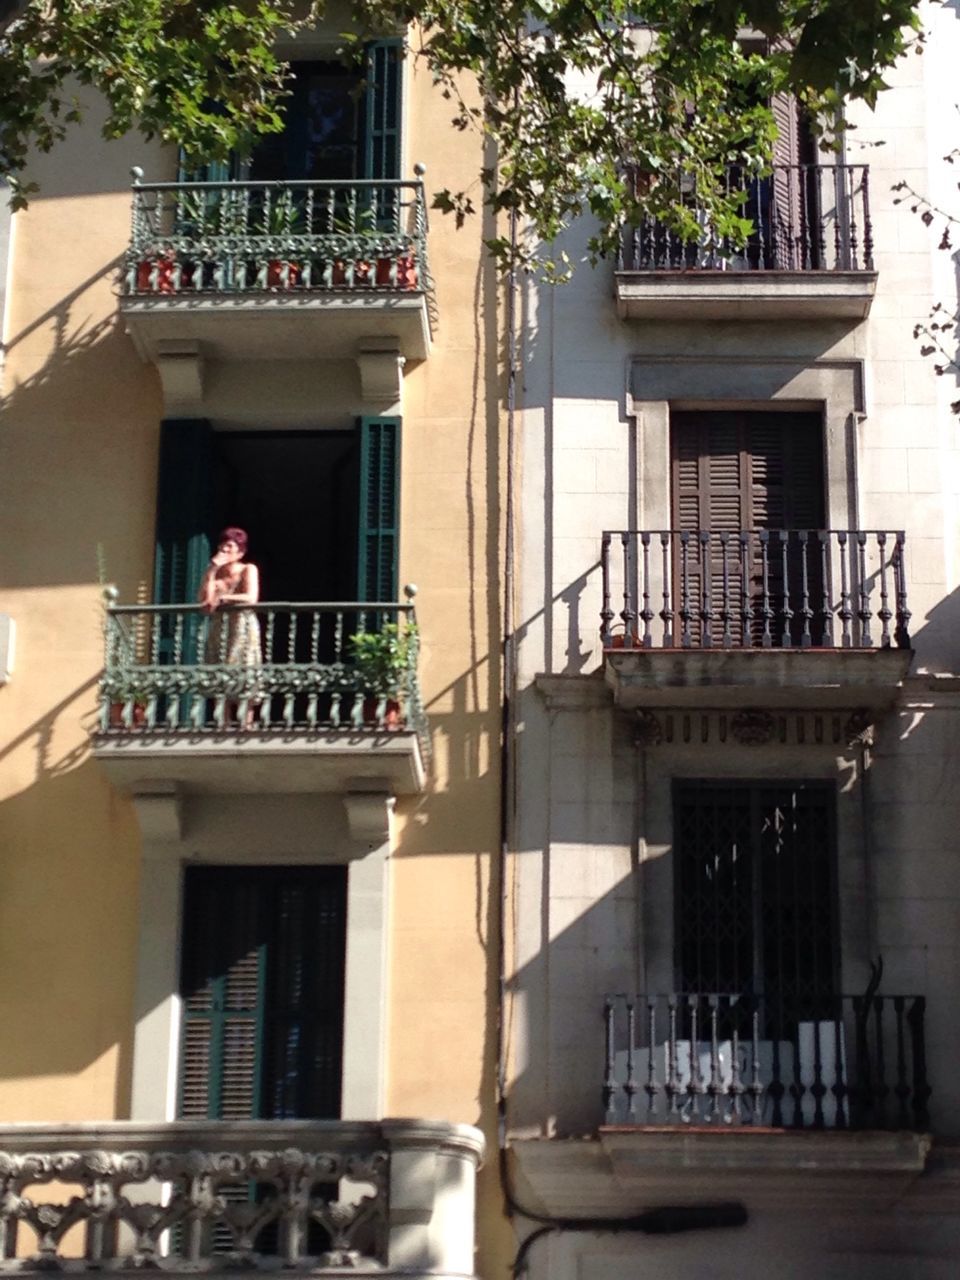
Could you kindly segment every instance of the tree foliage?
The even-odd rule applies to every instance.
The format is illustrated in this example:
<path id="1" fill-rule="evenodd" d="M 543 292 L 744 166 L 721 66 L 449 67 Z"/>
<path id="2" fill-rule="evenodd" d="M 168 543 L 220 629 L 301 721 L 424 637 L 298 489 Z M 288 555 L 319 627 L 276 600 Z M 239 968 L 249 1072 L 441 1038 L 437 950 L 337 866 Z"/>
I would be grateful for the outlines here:
<path id="1" fill-rule="evenodd" d="M 589 211 L 594 219 L 590 251 L 596 256 L 613 252 L 621 226 L 654 214 L 690 238 L 699 230 L 686 195 L 693 184 L 718 236 L 738 241 L 748 232 L 739 197 L 725 191 L 724 175 L 730 164 L 759 173 L 769 164 L 776 130 L 769 100 L 777 93 L 793 92 L 812 116 L 829 125 L 846 97 L 874 103 L 887 69 L 914 43 L 921 47 L 917 0 L 395 0 L 354 0 L 354 30 L 344 35 L 345 47 L 384 32 L 408 31 L 412 55 L 424 61 L 448 104 L 453 128 L 489 138 L 496 158 L 468 188 L 437 192 L 434 204 L 462 221 L 485 201 L 495 212 L 516 210 L 528 232 L 516 248 L 508 236 L 491 236 L 491 249 L 503 261 L 536 261 L 547 274 L 563 275 L 565 263 L 541 252 L 571 220 Z M 77 110 L 64 89 L 68 72 L 105 93 L 109 111 L 105 131 L 112 136 L 134 127 L 212 158 L 249 146 L 255 134 L 279 128 L 283 73 L 271 42 L 294 21 L 294 0 L 26 0 L 20 17 L 6 29 L 0 62 L 0 172 L 17 179 L 31 146 L 50 148 Z M 323 6 L 316 3 L 298 21 L 316 20 Z"/>
<path id="2" fill-rule="evenodd" d="M 726 193 L 724 177 L 731 164 L 761 173 L 771 158 L 775 129 L 770 100 L 777 93 L 793 92 L 811 116 L 829 126 L 846 97 L 873 103 L 884 85 L 883 74 L 921 36 L 915 0 L 539 0 L 428 0 L 407 4 L 386 0 L 363 0 L 355 6 L 369 30 L 415 21 L 413 42 L 453 105 L 454 127 L 483 130 L 496 140 L 498 164 L 482 176 L 486 198 L 494 210 L 518 209 L 532 234 L 529 245 L 549 244 L 569 221 L 589 210 L 596 222 L 590 246 L 594 256 L 614 252 L 623 222 L 636 225 L 650 213 L 690 238 L 700 231 L 686 193 L 695 186 L 699 208 L 707 213 L 718 237 L 739 241 L 748 232 L 740 195 Z M 437 203 L 461 219 L 477 204 L 475 190 L 440 192 Z M 469 72 L 479 80 L 480 101 L 461 97 L 459 72 Z M 513 252 L 507 238 L 495 238 L 491 248 L 505 261 Z M 563 273 L 565 262 L 540 255 L 547 272 Z"/>
<path id="3" fill-rule="evenodd" d="M 13 207 L 22 206 L 35 187 L 22 177 L 32 150 L 49 151 L 83 115 L 77 87 L 97 89 L 107 104 L 103 135 L 116 138 L 135 128 L 147 137 L 180 144 L 189 155 L 216 160 L 249 148 L 255 136 L 282 128 L 281 105 L 285 68 L 275 49 L 277 36 L 315 17 L 315 6 L 295 6 L 294 0 L 248 0 L 240 5 L 223 0 L 25 0 L 5 7 L 9 11 L 0 34 L 0 175 L 11 185 Z"/>

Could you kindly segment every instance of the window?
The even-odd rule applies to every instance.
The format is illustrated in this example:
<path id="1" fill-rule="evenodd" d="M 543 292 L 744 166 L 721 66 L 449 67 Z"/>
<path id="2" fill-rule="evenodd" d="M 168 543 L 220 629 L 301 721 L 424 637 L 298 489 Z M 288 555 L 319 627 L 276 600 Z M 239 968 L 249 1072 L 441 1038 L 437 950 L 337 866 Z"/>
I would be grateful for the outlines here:
<path id="1" fill-rule="evenodd" d="M 154 599 L 157 604 L 194 603 L 216 532 L 227 525 L 239 525 L 251 534 L 251 559 L 260 567 L 262 599 L 299 601 L 360 600 L 393 601 L 397 599 L 400 441 L 399 418 L 363 417 L 344 431 L 302 432 L 216 432 L 206 420 L 168 420 L 162 425 L 159 467 Z M 316 554 L 300 554 L 304 546 L 316 548 Z"/>
<path id="2" fill-rule="evenodd" d="M 185 882 L 181 979 L 183 1018 L 178 1115 L 183 1119 L 337 1118 L 340 1113 L 346 920 L 346 867 L 189 867 Z"/>
<path id="3" fill-rule="evenodd" d="M 398 41 L 384 40 L 368 44 L 363 67 L 333 61 L 302 61 L 291 64 L 288 96 L 282 106 L 284 125 L 282 132 L 261 137 L 249 160 L 202 166 L 188 172 L 181 164 L 181 180 L 222 182 L 245 177 L 255 181 L 306 180 L 349 182 L 359 179 L 391 180 L 400 178 L 400 152 L 402 44 Z"/>
<path id="4" fill-rule="evenodd" d="M 835 871 L 835 793 L 832 785 L 818 782 L 726 782 L 695 780 L 674 783 L 675 959 L 678 990 L 684 994 L 722 994 L 757 998 L 763 1006 L 763 1016 L 777 1027 L 777 1036 L 801 1021 L 833 1018 L 839 971 Z"/>

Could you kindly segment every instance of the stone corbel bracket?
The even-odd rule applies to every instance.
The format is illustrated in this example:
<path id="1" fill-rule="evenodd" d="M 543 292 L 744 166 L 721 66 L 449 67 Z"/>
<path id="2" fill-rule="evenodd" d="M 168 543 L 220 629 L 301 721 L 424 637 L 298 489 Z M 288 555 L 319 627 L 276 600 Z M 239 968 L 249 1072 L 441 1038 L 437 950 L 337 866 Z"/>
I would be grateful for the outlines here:
<path id="1" fill-rule="evenodd" d="M 147 784 L 138 788 L 131 796 L 143 837 L 149 841 L 179 841 L 183 833 L 183 797 L 176 783 L 159 782 Z"/>
<path id="2" fill-rule="evenodd" d="M 363 401 L 382 408 L 399 404 L 402 394 L 402 374 L 406 359 L 401 353 L 396 339 L 389 337 L 384 338 L 370 337 L 361 340 L 358 344 L 355 356 L 360 376 L 361 394 Z"/>
<path id="3" fill-rule="evenodd" d="M 395 807 L 395 797 L 384 789 L 372 790 L 359 787 L 345 792 L 343 799 L 351 839 L 372 849 L 389 843 L 391 832 L 392 818 Z"/>
<path id="4" fill-rule="evenodd" d="M 202 416 L 202 409 L 204 390 L 204 361 L 201 344 L 195 341 L 162 340 L 157 343 L 156 366 L 160 376 L 164 400 L 165 416 L 169 418 L 180 417 Z"/>

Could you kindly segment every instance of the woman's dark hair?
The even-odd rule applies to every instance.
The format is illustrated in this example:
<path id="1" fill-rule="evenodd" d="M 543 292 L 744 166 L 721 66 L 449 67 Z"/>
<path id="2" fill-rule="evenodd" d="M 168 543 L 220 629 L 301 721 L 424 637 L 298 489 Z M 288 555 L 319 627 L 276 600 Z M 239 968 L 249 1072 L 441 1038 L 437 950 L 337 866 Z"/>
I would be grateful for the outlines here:
<path id="1" fill-rule="evenodd" d="M 230 540 L 236 542 L 242 554 L 245 554 L 248 546 L 248 535 L 244 529 L 237 527 L 227 527 L 222 530 L 218 537 L 218 545 L 222 545 L 223 542 Z"/>

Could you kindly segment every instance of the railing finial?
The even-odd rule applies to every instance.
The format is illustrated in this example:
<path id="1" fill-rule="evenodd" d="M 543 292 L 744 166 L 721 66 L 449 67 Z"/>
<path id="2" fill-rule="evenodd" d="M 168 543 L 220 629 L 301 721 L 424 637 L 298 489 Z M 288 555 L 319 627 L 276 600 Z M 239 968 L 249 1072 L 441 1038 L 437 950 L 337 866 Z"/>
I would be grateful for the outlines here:
<path id="1" fill-rule="evenodd" d="M 131 166 L 130 173 L 133 180 L 133 185 L 139 185 L 144 176 L 144 170 L 139 166 Z"/>
<path id="2" fill-rule="evenodd" d="M 105 603 L 108 608 L 116 604 L 119 597 L 119 592 L 117 587 L 113 584 L 109 584 L 104 587 L 102 592 Z"/>
<path id="3" fill-rule="evenodd" d="M 412 602 L 418 591 L 417 585 L 413 583 L 408 583 L 403 587 L 404 594 L 408 600 Z"/>
<path id="4" fill-rule="evenodd" d="M 414 163 L 413 169 L 414 173 L 417 178 L 422 178 L 426 172 L 426 166 L 421 162 Z"/>

